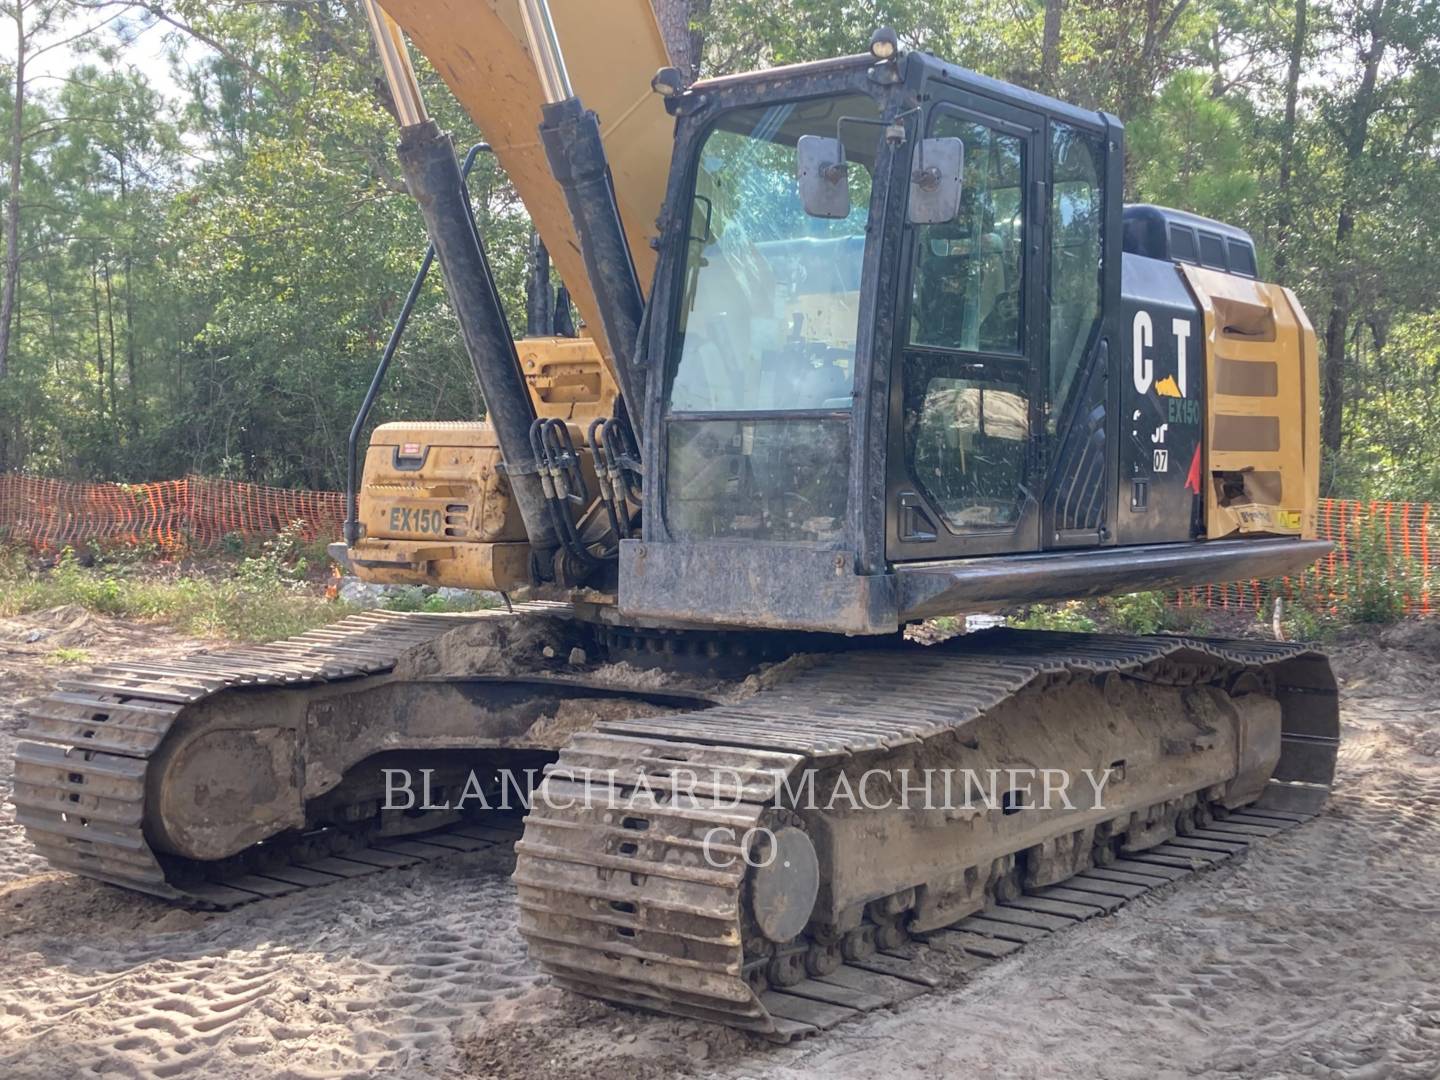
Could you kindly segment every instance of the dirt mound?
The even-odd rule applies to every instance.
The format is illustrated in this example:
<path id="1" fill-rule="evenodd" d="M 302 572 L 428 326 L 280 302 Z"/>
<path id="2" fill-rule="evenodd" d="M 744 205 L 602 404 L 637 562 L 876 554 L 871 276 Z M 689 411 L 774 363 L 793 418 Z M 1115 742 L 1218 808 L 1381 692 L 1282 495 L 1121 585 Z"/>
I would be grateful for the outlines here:
<path id="1" fill-rule="evenodd" d="M 1440 616 L 1415 620 L 1408 620 L 1386 627 L 1356 628 L 1348 631 L 1329 648 L 1336 673 L 1345 691 L 1365 696 L 1386 695 L 1416 695 L 1433 698 L 1435 677 L 1440 670 Z"/>
<path id="2" fill-rule="evenodd" d="M 107 631 L 104 623 L 89 611 L 77 605 L 65 605 L 37 613 L 0 620 L 0 642 L 11 644 L 43 645 L 51 649 L 66 648 L 88 645 Z"/>
<path id="3" fill-rule="evenodd" d="M 1382 629 L 1377 642 L 1382 648 L 1403 650 L 1412 653 L 1418 658 L 1440 663 L 1440 618 L 1430 618 L 1403 621 Z"/>

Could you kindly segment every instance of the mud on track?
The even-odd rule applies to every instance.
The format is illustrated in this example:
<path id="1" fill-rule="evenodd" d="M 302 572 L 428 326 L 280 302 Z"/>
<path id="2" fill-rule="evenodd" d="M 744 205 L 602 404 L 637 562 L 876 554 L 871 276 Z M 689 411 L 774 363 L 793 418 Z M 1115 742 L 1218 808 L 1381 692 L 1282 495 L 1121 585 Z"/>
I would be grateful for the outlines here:
<path id="1" fill-rule="evenodd" d="M 1440 638 L 1440 624 L 1408 624 L 1335 647 L 1346 724 L 1336 796 L 1322 818 L 1253 849 L 1238 861 L 1034 945 L 955 988 L 858 1021 L 792 1047 L 778 1048 L 709 1025 L 634 1015 L 562 995 L 535 976 L 516 931 L 509 855 L 494 851 L 366 878 L 217 915 L 197 914 L 47 870 L 29 851 L 6 806 L 0 819 L 0 1076 L 160 1076 L 655 1077 L 685 1074 L 750 1077 L 991 1075 L 1005 1077 L 1337 1077 L 1440 1078 Z M 86 617 L 66 642 L 24 642 L 24 619 L 0 626 L 0 791 L 8 795 L 17 701 L 49 682 L 56 645 L 88 648 L 92 661 L 184 651 L 190 645 L 155 630 Z M 78 613 L 35 619 L 36 627 L 71 626 Z"/>

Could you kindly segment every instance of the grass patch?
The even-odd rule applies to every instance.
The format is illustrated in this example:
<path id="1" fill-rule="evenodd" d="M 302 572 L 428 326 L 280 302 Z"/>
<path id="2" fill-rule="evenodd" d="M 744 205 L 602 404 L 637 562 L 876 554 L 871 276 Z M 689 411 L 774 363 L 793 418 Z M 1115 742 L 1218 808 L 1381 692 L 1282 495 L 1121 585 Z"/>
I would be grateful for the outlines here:
<path id="1" fill-rule="evenodd" d="M 1167 593 L 1152 591 L 1114 596 L 1098 600 L 1095 605 L 1101 624 L 1114 632 L 1137 635 L 1172 634 L 1207 634 L 1213 630 L 1204 610 L 1194 607 L 1178 607 L 1171 605 Z"/>
<path id="2" fill-rule="evenodd" d="M 1029 605 L 1021 614 L 1009 617 L 1008 625 L 1014 628 L 1033 630 L 1046 630 L 1079 633 L 1095 633 L 1098 627 L 1085 602 L 1071 601 L 1052 605 L 1042 604 Z"/>
<path id="3" fill-rule="evenodd" d="M 89 651 L 83 648 L 71 647 L 61 647 L 56 649 L 48 655 L 47 661 L 52 664 L 64 666 L 87 663 L 90 658 Z"/>
<path id="4" fill-rule="evenodd" d="M 317 587 L 300 580 L 304 565 L 287 562 L 283 541 L 225 571 L 198 576 L 181 576 L 178 572 L 126 563 L 85 566 L 69 551 L 51 568 L 33 568 L 16 552 L 0 558 L 0 617 L 8 617 L 75 604 L 98 614 L 127 619 L 163 622 L 188 635 L 261 642 L 290 637 L 336 621 L 357 609 L 326 597 Z M 83 650 L 56 650 L 55 663 L 82 662 L 77 659 L 61 658 L 58 654 Z"/>

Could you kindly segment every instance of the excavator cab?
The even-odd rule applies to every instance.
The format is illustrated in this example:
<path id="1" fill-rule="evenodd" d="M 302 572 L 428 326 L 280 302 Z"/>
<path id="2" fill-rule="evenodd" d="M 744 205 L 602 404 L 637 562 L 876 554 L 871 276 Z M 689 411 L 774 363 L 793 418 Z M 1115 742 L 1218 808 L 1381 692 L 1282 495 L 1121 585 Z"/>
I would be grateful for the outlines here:
<path id="1" fill-rule="evenodd" d="M 651 348 L 665 356 L 667 377 L 654 445 L 665 514 L 655 525 L 657 539 L 774 541 L 819 545 L 852 553 L 861 571 L 877 572 L 887 561 L 1040 550 L 1048 433 L 1062 432 L 1066 400 L 1093 353 L 1100 326 L 1106 198 L 1116 192 L 1109 219 L 1119 223 L 1118 185 L 1110 185 L 1108 148 L 1121 138 L 1102 117 L 1064 108 L 1052 118 L 1014 88 L 984 97 L 972 77 L 914 61 L 899 69 L 864 58 L 765 82 L 759 103 L 751 82 L 702 90 L 707 106 L 681 118 L 680 141 L 692 157 L 676 174 L 675 202 L 691 198 L 691 226 L 684 251 L 659 268 L 656 308 L 676 301 L 668 326 L 658 317 Z M 835 147 L 848 183 L 845 217 L 820 217 L 805 208 L 803 145 L 812 140 Z M 1075 180 L 1062 192 L 1064 219 L 1055 239 L 1072 257 L 1050 260 L 1044 200 L 1054 168 L 1047 139 L 1057 143 Z M 913 212 L 941 180 L 955 185 L 959 204 L 942 215 Z M 953 147 L 947 177 L 923 161 Z M 1071 300 L 1050 315 L 1044 297 L 1051 288 Z"/>
<path id="2" fill-rule="evenodd" d="M 1283 495 L 1292 528 L 1272 518 L 1274 541 L 1205 545 L 1207 476 L 1201 459 L 1207 388 L 1202 311 L 1181 260 L 1126 254 L 1121 122 L 916 54 L 897 60 L 863 56 L 699 83 L 666 99 L 678 125 L 645 350 L 650 389 L 645 419 L 647 513 L 642 537 L 620 543 L 619 606 L 628 616 L 865 633 L 887 632 L 918 616 L 1109 591 L 1123 583 L 1138 589 L 1256 573 L 1296 555 L 1316 457 L 1303 447 L 1298 412 L 1285 452 L 1310 463 Z M 1303 346 L 1277 362 L 1312 380 Z M 1303 315 L 1277 294 L 1281 316 L 1303 338 Z M 959 198 L 936 214 L 934 190 L 953 183 Z"/>

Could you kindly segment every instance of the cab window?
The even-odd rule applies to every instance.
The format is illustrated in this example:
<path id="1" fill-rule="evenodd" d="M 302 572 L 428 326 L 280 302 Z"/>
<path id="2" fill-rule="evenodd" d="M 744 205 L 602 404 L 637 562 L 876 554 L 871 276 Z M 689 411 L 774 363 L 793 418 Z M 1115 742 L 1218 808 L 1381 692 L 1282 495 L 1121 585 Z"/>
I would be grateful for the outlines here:
<path id="1" fill-rule="evenodd" d="M 1021 305 L 1024 249 L 1023 190 L 1024 142 L 1021 138 L 954 113 L 944 112 L 935 117 L 931 134 L 937 137 L 959 137 L 964 143 L 964 173 L 961 211 L 953 222 L 919 227 L 909 338 L 911 345 L 974 352 L 1018 353 L 1022 347 Z"/>
<path id="2" fill-rule="evenodd" d="M 948 109 L 933 116 L 931 135 L 962 139 L 965 157 L 961 209 L 955 221 L 916 228 L 913 294 L 903 376 L 905 450 L 909 474 L 954 534 L 1004 532 L 1015 527 L 1022 506 L 1031 432 L 1029 365 L 1024 357 L 1025 191 L 1027 139 L 1004 128 Z"/>
<path id="3" fill-rule="evenodd" d="M 850 406 L 876 127 L 844 123 L 846 116 L 874 121 L 879 115 L 871 99 L 853 96 L 836 100 L 797 102 L 734 111 L 720 120 L 701 150 L 692 210 L 684 295 L 679 319 L 680 349 L 669 401 L 672 412 L 843 410 Z M 817 219 L 804 213 L 797 188 L 797 139 L 804 134 L 832 134 L 843 129 L 849 149 L 850 217 L 840 220 Z"/>
<path id="4" fill-rule="evenodd" d="M 741 539 L 838 545 L 843 540 L 848 502 L 850 418 L 873 170 L 881 136 L 878 105 L 868 96 L 851 94 L 731 110 L 721 116 L 699 148 L 666 417 L 666 525 L 677 537 L 690 540 Z M 798 139 L 810 134 L 833 138 L 839 134 L 847 149 L 850 215 L 840 220 L 807 215 L 798 191 Z"/>
<path id="5" fill-rule="evenodd" d="M 1052 432 L 1082 368 L 1087 345 L 1101 314 L 1103 197 L 1103 145 L 1099 138 L 1062 123 L 1051 122 L 1052 187 L 1051 202 L 1049 392 L 1046 427 Z"/>

